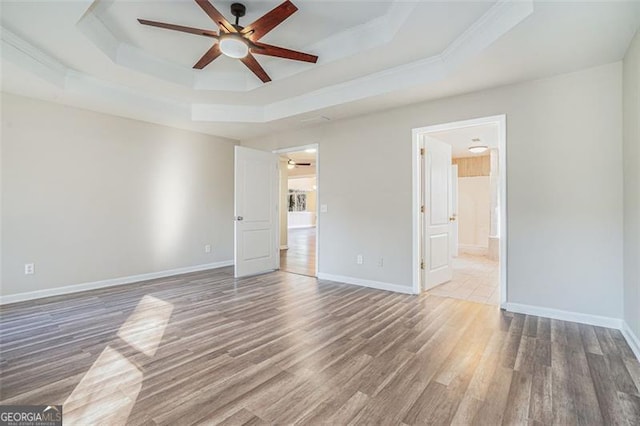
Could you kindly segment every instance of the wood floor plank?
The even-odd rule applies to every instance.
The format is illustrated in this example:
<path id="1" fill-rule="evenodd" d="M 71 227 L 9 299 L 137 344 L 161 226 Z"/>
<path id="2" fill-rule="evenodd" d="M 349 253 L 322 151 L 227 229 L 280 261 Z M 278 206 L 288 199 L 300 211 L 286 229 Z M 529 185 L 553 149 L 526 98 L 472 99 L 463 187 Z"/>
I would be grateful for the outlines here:
<path id="1" fill-rule="evenodd" d="M 622 425 L 627 424 L 622 407 L 617 391 L 616 386 L 607 368 L 607 364 L 603 356 L 588 353 L 587 357 L 600 409 L 600 413 L 606 425 Z M 611 353 L 609 349 L 605 349 L 605 353 Z"/>
<path id="2" fill-rule="evenodd" d="M 552 358 L 551 362 L 552 378 L 552 393 L 553 397 L 552 401 L 553 419 L 553 424 L 573 425 L 577 424 L 577 412 L 575 404 L 575 400 L 571 385 L 571 375 L 569 355 L 569 350 L 564 332 L 564 324 L 554 320 L 552 322 L 552 338 Z M 558 343 L 553 345 L 553 340 Z"/>
<path id="3" fill-rule="evenodd" d="M 532 384 L 532 376 L 529 372 L 519 371 L 514 371 L 512 377 L 503 418 L 503 424 L 510 425 L 525 424 L 528 418 Z"/>
<path id="4" fill-rule="evenodd" d="M 0 315 L 0 404 L 64 404 L 69 416 L 83 422 L 140 425 L 201 424 L 444 424 L 465 425 L 638 424 L 640 413 L 640 366 L 619 331 L 501 311 L 493 306 L 429 295 L 413 296 L 370 289 L 281 272 L 240 279 L 234 278 L 231 267 L 3 306 Z M 149 300 L 168 309 L 153 309 L 144 303 Z M 119 407 L 116 417 L 109 417 L 109 407 Z"/>
<path id="5" fill-rule="evenodd" d="M 551 366 L 539 363 L 534 366 L 530 396 L 528 418 L 536 422 L 549 425 L 553 423 L 552 389 L 552 371 Z"/>

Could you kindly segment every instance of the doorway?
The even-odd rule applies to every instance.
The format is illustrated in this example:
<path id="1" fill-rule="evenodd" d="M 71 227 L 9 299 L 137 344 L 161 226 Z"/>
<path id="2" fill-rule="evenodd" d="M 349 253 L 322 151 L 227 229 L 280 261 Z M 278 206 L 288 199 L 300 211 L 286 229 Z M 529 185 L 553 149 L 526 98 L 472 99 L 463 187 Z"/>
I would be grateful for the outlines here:
<path id="1" fill-rule="evenodd" d="M 507 301 L 506 252 L 506 116 L 494 116 L 414 129 L 413 133 L 414 173 L 414 293 L 427 291 L 431 294 L 501 306 Z"/>
<path id="2" fill-rule="evenodd" d="M 280 270 L 301 275 L 316 276 L 317 272 L 318 191 L 318 150 L 317 145 L 311 145 L 276 152 L 279 156 L 280 170 Z"/>

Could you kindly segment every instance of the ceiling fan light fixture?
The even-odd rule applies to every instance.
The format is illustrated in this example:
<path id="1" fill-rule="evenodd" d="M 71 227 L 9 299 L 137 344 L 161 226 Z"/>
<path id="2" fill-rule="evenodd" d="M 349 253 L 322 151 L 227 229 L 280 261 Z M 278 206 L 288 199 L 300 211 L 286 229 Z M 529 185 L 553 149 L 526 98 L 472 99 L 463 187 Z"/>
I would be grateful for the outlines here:
<path id="1" fill-rule="evenodd" d="M 249 52 L 249 47 L 247 43 L 243 37 L 233 34 L 228 34 L 220 37 L 219 44 L 220 51 L 225 55 L 229 57 L 239 59 L 243 58 L 247 56 Z"/>
<path id="2" fill-rule="evenodd" d="M 484 144 L 481 144 L 481 140 L 479 138 L 476 138 L 472 139 L 472 145 L 468 147 L 468 150 L 472 153 L 477 154 L 482 153 L 488 150 L 488 146 Z"/>
<path id="3" fill-rule="evenodd" d="M 488 150 L 488 146 L 484 145 L 473 145 L 475 146 L 471 146 L 467 149 L 472 153 L 482 153 Z"/>

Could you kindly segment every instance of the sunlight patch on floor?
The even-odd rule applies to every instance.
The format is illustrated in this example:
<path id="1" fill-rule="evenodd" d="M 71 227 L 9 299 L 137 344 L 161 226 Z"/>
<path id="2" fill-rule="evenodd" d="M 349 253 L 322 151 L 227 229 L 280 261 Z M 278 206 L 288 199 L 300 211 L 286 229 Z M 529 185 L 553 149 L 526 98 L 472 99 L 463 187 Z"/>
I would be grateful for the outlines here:
<path id="1" fill-rule="evenodd" d="M 173 310 L 173 305 L 151 296 L 146 295 L 141 300 L 134 311 L 120 328 L 118 332 L 118 336 L 134 348 L 148 356 L 154 356 L 162 338 L 167 324 Z"/>
<path id="2" fill-rule="evenodd" d="M 117 351 L 107 346 L 64 403 L 63 409 L 65 425 L 114 424 L 125 424 L 128 417 L 135 403 L 138 394 L 142 386 L 143 375 L 139 369 Z M 126 393 L 121 390 L 126 388 Z"/>
<path id="3" fill-rule="evenodd" d="M 143 374 L 132 362 L 111 346 L 107 346 L 63 404 L 64 421 L 65 425 L 88 425 L 93 424 L 116 425 L 125 424 L 135 404 L 143 383 Z M 150 357 L 154 356 L 160 344 L 173 310 L 173 305 L 152 296 L 145 295 L 140 301 L 132 313 L 118 330 L 117 336 L 135 349 Z"/>

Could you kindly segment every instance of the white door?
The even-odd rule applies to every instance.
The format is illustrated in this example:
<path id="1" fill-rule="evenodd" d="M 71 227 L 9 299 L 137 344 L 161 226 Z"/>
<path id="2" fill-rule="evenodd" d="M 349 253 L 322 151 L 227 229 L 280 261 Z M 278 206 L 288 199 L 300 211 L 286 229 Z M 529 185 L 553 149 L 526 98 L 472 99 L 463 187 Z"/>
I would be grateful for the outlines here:
<path id="1" fill-rule="evenodd" d="M 450 242 L 452 256 L 454 257 L 458 256 L 459 250 L 458 243 L 459 245 L 458 212 L 458 165 L 452 165 L 451 168 L 451 210 L 450 208 L 451 244 Z"/>
<path id="2" fill-rule="evenodd" d="M 451 175 L 451 145 L 426 136 L 424 140 L 424 199 L 425 203 L 423 248 L 424 264 L 424 289 L 427 290 L 452 279 L 452 254 L 450 245 L 451 239 L 450 212 L 452 196 Z"/>
<path id="3" fill-rule="evenodd" d="M 235 151 L 235 276 L 240 277 L 262 273 L 278 269 L 279 265 L 279 256 L 277 231 L 278 211 L 278 179 L 279 175 L 277 155 L 267 152 L 236 146 Z"/>

